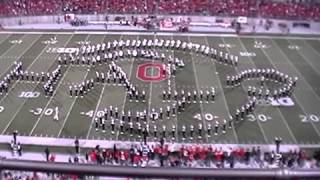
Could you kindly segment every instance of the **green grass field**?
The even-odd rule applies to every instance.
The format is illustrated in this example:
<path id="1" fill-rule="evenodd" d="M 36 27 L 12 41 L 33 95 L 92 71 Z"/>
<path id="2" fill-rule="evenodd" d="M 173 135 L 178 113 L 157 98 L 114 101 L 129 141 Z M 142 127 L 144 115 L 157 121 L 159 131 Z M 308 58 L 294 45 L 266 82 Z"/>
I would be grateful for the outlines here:
<path id="1" fill-rule="evenodd" d="M 167 141 L 175 141 L 182 142 L 180 130 L 183 124 L 188 126 L 193 123 L 196 128 L 200 122 L 205 129 L 210 122 L 214 127 L 215 121 L 222 121 L 235 111 L 235 109 L 244 103 L 247 97 L 244 88 L 247 84 L 243 82 L 242 87 L 230 88 L 225 86 L 225 79 L 228 74 L 233 74 L 249 68 L 274 68 L 290 75 L 300 77 L 292 99 L 296 105 L 289 107 L 258 106 L 253 115 L 238 123 L 224 134 L 205 136 L 201 139 L 196 138 L 184 140 L 185 142 L 204 143 L 215 143 L 272 144 L 275 136 L 282 137 L 284 144 L 320 144 L 320 42 L 318 38 L 255 37 L 192 36 L 133 35 L 119 34 L 106 35 L 61 33 L 57 34 L 8 34 L 2 33 L 0 37 L 0 74 L 1 80 L 15 61 L 19 60 L 23 62 L 23 69 L 38 72 L 49 72 L 56 68 L 58 54 L 49 52 L 51 48 L 66 47 L 79 47 L 79 42 L 87 41 L 93 44 L 106 41 L 133 39 L 178 39 L 211 46 L 239 56 L 239 64 L 236 68 L 218 63 L 212 59 L 195 53 L 161 49 L 159 51 L 169 55 L 183 59 L 186 65 L 183 69 L 178 71 L 171 87 L 177 90 L 205 90 L 215 87 L 217 94 L 215 102 L 203 103 L 192 103 L 187 105 L 186 111 L 168 119 L 147 122 L 152 128 L 155 124 L 159 130 L 165 124 L 169 130 L 173 124 L 177 127 L 177 139 Z M 79 83 L 86 79 L 95 78 L 95 71 L 106 71 L 108 66 L 66 66 L 62 68 L 62 76 L 53 97 L 45 97 L 42 88 L 42 84 L 23 81 L 15 81 L 11 86 L 9 94 L 0 96 L 0 134 L 11 134 L 13 130 L 18 130 L 20 134 L 34 136 L 64 137 L 93 139 L 122 140 L 139 141 L 137 136 L 130 137 L 127 132 L 123 134 L 117 133 L 111 134 L 109 123 L 107 122 L 107 132 L 95 131 L 93 120 L 97 113 L 110 105 L 119 107 L 119 112 L 129 110 L 133 112 L 145 109 L 164 107 L 173 102 L 163 102 L 161 96 L 163 89 L 167 89 L 168 84 L 166 80 L 158 82 L 143 82 L 136 77 L 138 65 L 145 63 L 145 60 L 137 59 L 123 59 L 117 63 L 137 87 L 146 91 L 147 102 L 129 102 L 124 88 L 108 84 L 99 84 L 87 95 L 82 98 L 70 98 L 69 93 L 69 84 L 73 82 Z M 36 98 L 22 98 L 26 92 L 41 92 L 40 96 Z M 54 44 L 48 44 L 44 42 L 55 36 L 58 42 Z M 52 118 L 58 108 L 58 122 Z M 149 140 L 156 140 L 150 135 Z M 93 116 L 88 115 L 93 111 Z M 199 116 L 201 120 L 194 118 Z M 217 116 L 212 120 L 211 116 Z M 272 82 L 267 84 L 272 86 Z"/>

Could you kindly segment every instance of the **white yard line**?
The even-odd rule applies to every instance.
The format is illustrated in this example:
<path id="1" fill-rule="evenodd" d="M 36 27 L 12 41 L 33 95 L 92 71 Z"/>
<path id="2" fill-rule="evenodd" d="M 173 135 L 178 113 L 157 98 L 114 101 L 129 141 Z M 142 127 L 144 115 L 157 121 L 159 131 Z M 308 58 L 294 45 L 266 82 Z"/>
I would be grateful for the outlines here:
<path id="1" fill-rule="evenodd" d="M 177 139 L 179 138 L 179 134 L 178 119 L 178 113 L 177 113 L 174 119 L 175 120 L 176 132 L 175 131 Z M 175 91 L 176 89 L 176 80 L 174 76 L 174 81 L 172 81 L 172 83 L 174 87 Z M 172 49 L 171 48 L 171 53 L 173 58 L 175 58 L 174 54 L 174 50 Z M 174 36 L 171 36 L 171 40 L 174 40 L 173 37 Z"/>
<path id="2" fill-rule="evenodd" d="M 5 56 L 10 50 L 17 46 L 19 46 L 19 44 L 16 44 L 12 46 L 3 53 L 0 57 L 1 58 L 5 59 L 6 61 L 7 59 Z M 5 70 L 1 72 L 0 77 L 2 77 L 11 67 L 12 69 L 12 63 L 10 66 L 5 69 Z M 27 50 L 22 53 L 22 55 L 29 49 L 28 47 Z M 27 35 L 23 35 L 21 38 L 22 40 L 24 36 L 25 36 Z M 1 42 L 0 42 L 1 44 L 4 40 Z M 19 58 L 15 58 L 13 59 L 17 59 Z M 40 35 L 39 39 L 41 37 Z"/>
<path id="3" fill-rule="evenodd" d="M 20 142 L 23 142 L 24 145 L 35 145 L 39 147 L 49 146 L 58 147 L 63 147 L 65 148 L 70 147 L 74 147 L 74 138 L 60 138 L 44 137 L 24 136 L 22 135 L 18 137 Z M 119 149 L 130 149 L 132 145 L 141 145 L 141 142 L 137 141 L 134 142 L 130 141 L 115 141 L 97 140 L 79 139 L 80 143 L 80 148 L 95 148 L 98 143 L 101 147 L 108 148 L 112 148 L 115 143 Z M 275 144 L 222 144 L 218 143 L 213 145 L 216 147 L 221 147 L 225 150 L 231 147 L 233 148 L 246 147 L 251 148 L 260 146 L 262 151 L 270 151 L 275 149 Z M 290 150 L 302 148 L 320 148 L 320 144 L 281 144 L 281 149 L 285 152 L 289 152 Z M 182 143 L 172 142 L 174 143 L 167 142 L 168 145 L 172 145 L 173 149 L 178 149 L 182 146 L 186 147 L 187 146 L 199 145 L 195 143 Z M 12 135 L 0 135 L 0 144 L 6 144 L 10 143 L 12 139 Z M 160 142 L 151 141 L 147 143 L 150 145 L 158 145 Z M 201 146 L 212 146 L 212 143 L 202 143 Z"/>
<path id="4" fill-rule="evenodd" d="M 17 110 L 14 115 L 7 124 L 5 128 L 2 132 L 1 134 L 5 133 L 5 132 L 11 124 L 13 120 L 14 120 L 16 116 L 20 111 L 21 109 L 27 101 L 27 99 L 25 99 L 21 104 Z M 33 62 L 29 65 L 27 69 L 31 68 L 33 65 L 38 59 L 45 51 L 47 46 L 48 46 L 50 45 L 46 45 L 46 46 L 35 58 Z M 28 49 L 30 49 L 36 41 L 42 37 L 40 36 Z M 0 102 L 1 103 L 9 93 L 7 94 L 6 94 Z M 14 87 L 18 82 L 17 80 L 14 85 L 10 88 L 14 88 Z"/>
<path id="5" fill-rule="evenodd" d="M 88 139 L 90 134 L 90 130 L 91 131 L 94 120 L 97 115 L 97 112 L 99 108 L 102 98 L 102 96 L 104 92 L 106 85 L 107 84 L 104 84 L 101 91 L 98 102 L 94 111 L 94 114 L 91 121 L 88 132 L 87 131 L 86 139 Z"/>
<path id="6" fill-rule="evenodd" d="M 267 141 L 268 143 L 268 140 L 264 130 L 262 126 L 259 121 L 260 120 L 256 120 L 257 123 L 262 133 L 263 137 L 266 143 Z M 240 38 L 238 38 L 238 40 L 240 43 L 240 44 L 245 51 L 247 51 L 246 47 L 245 47 Z M 235 67 L 236 72 L 239 72 L 237 67 Z M 241 85 L 242 87 L 245 92 L 245 89 L 242 83 Z M 230 52 L 229 48 L 226 48 L 226 49 L 230 54 Z M 226 41 L 222 38 L 221 38 L 223 42 L 224 44 L 225 42 Z M 251 57 L 250 56 L 249 58 L 251 61 L 252 63 L 253 61 Z M 256 117 L 256 113 L 254 112 L 253 113 Z M 255 65 L 251 63 L 254 67 L 255 67 Z"/>
<path id="7" fill-rule="evenodd" d="M 130 66 L 129 75 L 128 77 L 129 79 L 130 80 L 132 73 L 133 66 L 135 58 L 131 58 L 132 62 Z M 122 107 L 122 111 L 126 110 L 125 109 L 125 105 L 127 100 L 127 93 L 125 89 L 125 95 L 123 101 Z M 119 136 L 119 131 L 117 131 L 116 136 L 116 140 L 118 140 Z M 136 40 L 137 40 L 139 39 L 137 35 Z"/>
<path id="8" fill-rule="evenodd" d="M 176 130 L 176 134 L 177 140 L 179 138 L 179 134 L 178 119 L 178 113 L 177 113 L 174 119 L 175 121 Z M 176 86 L 176 77 L 174 77 L 174 81 L 172 81 L 172 86 L 173 84 L 175 91 L 177 89 Z M 171 52 L 173 56 L 171 57 L 175 57 L 174 54 L 174 50 L 171 50 Z M 173 41 L 173 36 L 171 36 L 171 37 Z"/>
<path id="9" fill-rule="evenodd" d="M 91 131 L 94 120 L 97 115 L 97 112 L 99 108 L 102 98 L 106 85 L 106 83 L 104 83 L 100 94 L 99 97 L 98 102 L 94 111 L 93 118 L 92 116 L 91 122 L 89 126 L 88 133 L 87 131 L 86 139 L 88 139 Z M 105 39 L 105 37 L 104 37 L 102 43 Z"/>
<path id="10" fill-rule="evenodd" d="M 199 93 L 200 92 L 198 80 L 197 70 L 196 69 L 193 56 L 194 56 L 193 52 L 191 51 L 188 53 L 191 55 L 191 59 L 194 72 L 195 81 L 196 83 L 197 93 Z M 199 103 L 201 112 L 201 117 L 203 117 L 202 120 L 203 128 L 206 132 L 207 130 L 207 124 L 205 118 L 204 119 L 203 104 L 201 103 Z M 188 41 L 191 42 L 190 37 L 189 35 L 188 37 Z M 204 136 L 206 137 L 206 141 L 208 142 L 208 136 Z"/>
<path id="11" fill-rule="evenodd" d="M 31 136 L 40 121 L 40 120 L 44 114 L 45 110 L 47 109 L 51 102 L 54 98 L 59 88 L 67 74 L 71 66 L 69 65 L 66 71 L 63 75 L 63 76 L 59 82 L 53 94 L 49 99 L 49 100 L 46 105 L 43 109 L 42 113 L 41 113 L 32 129 L 29 134 Z M 64 47 L 69 43 L 73 36 L 69 36 L 69 38 L 66 42 L 63 47 Z M 57 54 L 54 59 L 53 63 L 51 65 L 54 63 L 56 63 L 55 59 L 60 55 Z"/>
<path id="12" fill-rule="evenodd" d="M 61 135 L 62 131 L 65 126 L 66 123 L 68 119 L 72 109 L 78 97 L 75 97 L 73 100 L 73 101 L 68 111 L 66 112 L 68 112 L 64 120 L 63 119 L 63 123 L 58 133 L 57 137 L 59 137 Z M 86 79 L 89 73 L 89 71 L 87 71 L 84 77 L 83 81 Z M 86 41 L 88 40 L 90 36 L 89 35 L 85 38 L 85 42 Z"/>
<path id="13" fill-rule="evenodd" d="M 283 115 L 281 111 L 277 108 L 276 108 L 279 113 L 279 115 L 280 115 L 283 122 L 287 128 L 289 132 L 289 133 L 293 139 L 296 145 L 297 143 L 298 145 L 298 142 L 291 129 L 288 124 L 287 120 L 286 119 Z M 267 54 L 263 48 L 261 50 L 266 56 L 269 60 L 271 64 L 272 64 L 274 68 L 278 69 L 276 66 L 272 61 L 269 55 L 268 56 L 268 52 Z"/>
<path id="14" fill-rule="evenodd" d="M 305 82 L 307 86 L 310 86 L 311 91 L 315 96 L 315 98 L 316 96 L 319 102 L 320 100 L 320 99 L 318 95 L 316 94 L 312 88 L 312 86 L 306 81 L 304 77 L 296 68 L 292 63 L 290 60 L 278 45 L 278 44 L 271 39 L 272 43 L 278 47 L 279 51 L 284 58 L 289 62 L 295 71 L 299 74 L 301 78 L 298 80 L 301 80 Z M 315 126 L 313 122 L 311 120 L 311 124 L 315 130 L 318 136 L 320 137 L 320 133 L 319 131 Z M 304 108 L 300 103 L 300 101 L 296 98 L 295 98 L 298 104 L 306 115 L 307 115 L 307 114 Z M 297 97 L 294 94 L 292 95 L 295 97 Z"/>
<path id="15" fill-rule="evenodd" d="M 149 96 L 148 103 L 147 120 L 146 122 L 148 127 L 150 127 L 150 117 L 151 119 L 150 115 L 151 109 L 152 97 L 153 81 L 151 81 L 149 87 Z M 151 70 L 152 75 L 153 75 L 154 69 L 153 67 Z M 154 34 L 153 37 L 153 41 L 154 43 L 155 36 Z M 152 64 L 154 63 L 154 59 L 152 57 Z M 155 49 L 155 47 L 152 48 Z"/>
<path id="16" fill-rule="evenodd" d="M 72 109 L 75 103 L 78 98 L 79 97 L 75 97 L 68 111 L 66 112 L 68 112 L 64 120 L 63 121 L 62 127 L 60 129 L 57 137 L 59 137 L 61 135 L 62 131 L 65 126 L 66 123 L 68 119 Z M 87 71 L 84 77 L 83 81 L 86 79 L 89 73 L 89 71 Z"/>
<path id="17" fill-rule="evenodd" d="M 307 40 L 303 40 L 304 44 L 306 44 L 308 46 L 320 57 L 320 53 L 311 45 L 307 42 L 305 41 Z M 319 41 L 319 43 L 320 43 L 320 42 Z"/>
<path id="18" fill-rule="evenodd" d="M 7 34 L 5 38 L 1 41 L 0 42 L 1 45 L 4 41 L 8 40 L 8 38 L 11 37 L 9 36 L 13 34 Z M 25 34 L 20 38 L 22 38 L 27 34 Z M 9 49 L 10 49 L 10 48 L 9 47 Z"/>
<path id="19" fill-rule="evenodd" d="M 319 69 L 315 68 L 316 67 L 312 64 L 313 63 L 309 61 L 311 60 L 298 50 L 294 50 L 298 52 L 297 53 L 301 56 L 302 56 L 302 57 L 306 62 L 309 66 L 310 65 L 313 70 L 319 75 L 320 75 L 320 73 Z M 289 40 L 286 41 L 291 45 L 295 45 Z"/>
<path id="20" fill-rule="evenodd" d="M 41 36 L 33 42 L 29 47 L 30 48 L 26 48 L 26 50 L 20 54 L 20 56 L 16 59 L 20 59 L 24 54 L 25 53 L 31 48 L 32 48 L 32 47 L 38 40 L 39 38 L 40 40 Z M 33 64 L 36 60 L 35 58 L 35 60 L 24 70 L 29 70 Z M 1 98 L 0 103 L 2 102 L 9 93 L 7 94 L 3 95 L 5 96 L 0 96 Z M 18 84 L 19 80 L 16 80 L 11 87 L 12 88 L 13 88 L 17 85 L 15 84 Z M 1 75 L 1 77 L 3 73 L 4 74 L 10 67 L 11 67 L 13 66 L 9 66 Z"/>
<path id="21" fill-rule="evenodd" d="M 231 113 L 229 108 L 227 104 L 226 98 L 224 92 L 221 81 L 220 81 L 219 77 L 217 77 L 218 85 L 221 90 L 222 95 L 224 103 L 223 103 L 226 109 L 228 114 L 226 115 L 231 116 Z M 238 140 L 238 136 L 235 129 L 234 125 L 233 124 L 232 128 L 236 142 L 236 143 L 240 142 Z M 216 67 L 213 61 L 210 58 L 210 60 L 212 64 L 214 69 L 215 69 L 217 72 Z M 210 45 L 208 41 L 207 37 L 205 37 L 206 43 L 210 48 Z M 219 74 L 216 75 L 219 76 Z M 230 117 L 225 117 L 228 118 Z"/>

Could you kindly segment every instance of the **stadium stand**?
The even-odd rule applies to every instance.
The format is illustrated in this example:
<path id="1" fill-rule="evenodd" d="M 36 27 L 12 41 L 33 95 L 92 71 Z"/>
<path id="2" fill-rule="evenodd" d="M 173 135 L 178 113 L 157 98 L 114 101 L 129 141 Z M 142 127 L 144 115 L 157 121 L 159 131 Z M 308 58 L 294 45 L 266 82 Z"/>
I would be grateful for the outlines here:
<path id="1" fill-rule="evenodd" d="M 116 145 L 112 148 L 104 148 L 98 145 L 93 149 L 82 149 L 80 153 L 76 153 L 77 149 L 75 148 L 74 152 L 71 156 L 67 155 L 57 154 L 46 148 L 45 153 L 48 162 L 56 162 L 55 159 L 59 159 L 57 162 L 62 161 L 75 164 L 89 164 L 104 165 L 138 167 L 158 167 L 193 168 L 212 168 L 216 169 L 227 168 L 239 168 L 237 169 L 252 168 L 267 169 L 280 167 L 294 169 L 314 169 L 320 167 L 320 151 L 307 152 L 304 150 L 298 150 L 294 149 L 280 152 L 281 156 L 277 155 L 277 153 L 273 151 L 265 151 L 260 148 L 260 146 L 255 146 L 251 148 L 246 148 L 242 147 L 236 148 L 224 148 L 220 147 L 196 145 L 192 146 L 183 146 L 178 150 L 172 150 L 169 144 L 165 144 L 161 145 L 160 143 L 154 146 L 138 145 L 132 145 L 130 149 L 119 149 Z M 2 178 L 7 180 L 14 179 L 48 179 L 53 176 L 57 179 L 66 179 L 64 178 L 80 179 L 80 176 L 55 174 L 55 175 L 36 172 L 9 171 L 7 170 L 2 173 Z M 38 161 L 43 161 L 46 159 L 38 159 Z M 34 156 L 29 158 L 35 160 Z"/>
<path id="2" fill-rule="evenodd" d="M 237 16 L 246 16 L 250 17 L 255 16 L 259 16 L 268 18 L 295 19 L 320 21 L 320 3 L 303 3 L 279 1 L 267 1 L 245 0 L 184 0 L 180 1 L 170 0 L 112 0 L 108 1 L 92 0 L 59 0 L 55 1 L 45 0 L 5 0 L 0 2 L 0 16 L 24 16 L 41 15 L 56 14 L 70 12 L 80 14 L 115 13 L 146 14 L 177 14 L 182 15 L 186 14 L 201 15 Z"/>

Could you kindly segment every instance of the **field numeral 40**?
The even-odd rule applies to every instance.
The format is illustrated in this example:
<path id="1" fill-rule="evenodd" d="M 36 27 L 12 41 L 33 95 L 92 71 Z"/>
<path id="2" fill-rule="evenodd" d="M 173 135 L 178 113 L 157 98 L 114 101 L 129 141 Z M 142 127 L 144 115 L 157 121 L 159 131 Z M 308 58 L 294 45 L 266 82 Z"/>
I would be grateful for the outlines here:
<path id="1" fill-rule="evenodd" d="M 91 118 L 95 116 L 93 115 L 95 115 L 99 118 L 104 116 L 105 112 L 102 110 L 100 110 L 96 112 L 93 110 L 91 110 L 87 112 L 80 112 L 81 115 L 85 115 Z"/>
<path id="2" fill-rule="evenodd" d="M 216 116 L 215 116 L 210 113 L 204 113 L 202 116 L 200 113 L 196 113 L 198 114 L 194 115 L 194 119 L 200 120 L 201 121 L 203 119 L 209 121 L 211 121 L 220 117 Z"/>
<path id="3" fill-rule="evenodd" d="M 314 122 L 318 122 L 320 121 L 319 116 L 313 114 L 309 114 L 305 115 L 300 114 L 299 117 L 300 118 L 302 123 Z"/>

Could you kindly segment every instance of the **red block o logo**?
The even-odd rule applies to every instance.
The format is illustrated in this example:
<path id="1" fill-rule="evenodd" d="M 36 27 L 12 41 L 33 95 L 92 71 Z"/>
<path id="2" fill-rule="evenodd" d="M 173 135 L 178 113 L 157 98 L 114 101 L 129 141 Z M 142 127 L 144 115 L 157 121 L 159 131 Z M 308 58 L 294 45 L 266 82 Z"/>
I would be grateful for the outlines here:
<path id="1" fill-rule="evenodd" d="M 149 82 L 160 81 L 165 80 L 166 78 L 166 69 L 164 64 L 160 63 L 143 63 L 145 64 L 138 65 L 137 76 L 137 78 L 143 81 Z"/>

